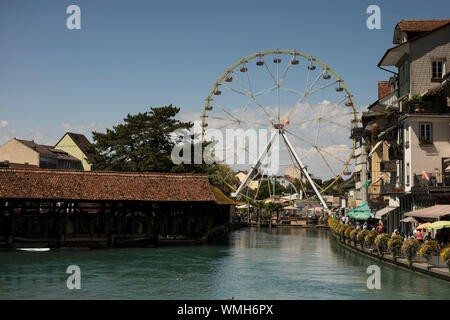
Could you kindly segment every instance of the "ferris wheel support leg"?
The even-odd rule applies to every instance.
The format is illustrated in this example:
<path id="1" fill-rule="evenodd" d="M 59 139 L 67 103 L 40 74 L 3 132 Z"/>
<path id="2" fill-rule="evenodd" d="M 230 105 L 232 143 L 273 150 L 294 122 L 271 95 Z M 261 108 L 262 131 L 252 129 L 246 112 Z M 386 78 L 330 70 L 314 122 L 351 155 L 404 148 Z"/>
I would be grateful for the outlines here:
<path id="1" fill-rule="evenodd" d="M 286 134 L 283 130 L 281 134 L 287 146 L 290 150 L 301 170 L 303 174 L 304 174 L 311 185 L 315 193 L 319 199 L 323 207 L 327 212 L 329 214 L 331 213 L 323 198 L 317 188 L 314 182 L 311 178 L 309 174 L 298 156 Z"/>
<path id="2" fill-rule="evenodd" d="M 251 167 L 250 171 L 247 174 L 244 180 L 240 185 L 236 191 L 237 192 L 231 193 L 232 198 L 233 197 L 240 198 L 240 194 L 243 188 L 245 187 L 253 173 L 256 170 L 260 167 L 261 163 L 265 156 L 269 151 L 275 138 L 278 134 L 278 130 L 272 130 L 271 137 L 263 152 L 260 155 L 255 166 Z"/>

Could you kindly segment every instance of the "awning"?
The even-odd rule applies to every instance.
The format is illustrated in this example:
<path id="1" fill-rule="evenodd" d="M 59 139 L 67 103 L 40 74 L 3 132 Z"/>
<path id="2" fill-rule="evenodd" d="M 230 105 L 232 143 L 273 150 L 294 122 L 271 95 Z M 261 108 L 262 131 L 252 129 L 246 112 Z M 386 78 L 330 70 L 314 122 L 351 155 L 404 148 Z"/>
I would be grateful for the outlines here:
<path id="1" fill-rule="evenodd" d="M 421 224 L 415 228 L 418 230 L 425 229 L 426 229 L 432 224 L 429 222 L 426 223 Z"/>
<path id="2" fill-rule="evenodd" d="M 429 207 L 418 210 L 412 211 L 405 213 L 405 216 L 408 216 L 420 218 L 432 218 L 437 219 L 443 216 L 448 215 L 450 214 L 450 205 L 437 205 Z"/>
<path id="3" fill-rule="evenodd" d="M 428 226 L 428 229 L 435 229 L 450 228 L 450 221 L 438 221 L 433 223 Z"/>
<path id="4" fill-rule="evenodd" d="M 418 222 L 415 218 L 411 217 L 406 217 L 408 218 L 401 219 L 400 222 L 409 223 L 418 223 Z"/>
<path id="5" fill-rule="evenodd" d="M 376 219 L 381 219 L 381 217 L 398 208 L 396 207 L 388 206 L 384 208 L 377 211 L 374 217 Z"/>
<path id="6" fill-rule="evenodd" d="M 352 210 L 346 214 L 349 217 L 358 220 L 366 220 L 372 217 L 372 212 L 368 206 L 369 205 L 365 204 Z"/>
<path id="7" fill-rule="evenodd" d="M 291 206 L 287 206 L 282 209 L 286 210 L 301 210 L 299 208 Z"/>

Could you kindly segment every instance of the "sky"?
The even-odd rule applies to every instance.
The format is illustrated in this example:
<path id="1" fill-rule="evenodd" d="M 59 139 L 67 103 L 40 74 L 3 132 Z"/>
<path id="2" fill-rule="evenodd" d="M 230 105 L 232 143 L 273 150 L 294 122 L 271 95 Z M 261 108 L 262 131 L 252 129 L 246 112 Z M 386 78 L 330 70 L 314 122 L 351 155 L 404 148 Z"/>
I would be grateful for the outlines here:
<path id="1" fill-rule="evenodd" d="M 54 144 L 68 131 L 86 134 L 89 139 L 93 130 L 102 132 L 120 122 L 126 115 L 146 111 L 151 107 L 172 104 L 181 108 L 180 117 L 185 120 L 197 120 L 212 85 L 227 67 L 243 57 L 262 50 L 279 49 L 294 49 L 310 54 L 327 63 L 342 77 L 353 96 L 359 110 L 377 100 L 377 81 L 389 79 L 390 74 L 377 68 L 377 64 L 386 50 L 392 46 L 393 28 L 402 19 L 414 19 L 449 18 L 450 1 L 415 1 L 409 0 L 385 1 L 365 0 L 345 1 L 266 1 L 230 0 L 224 1 L 206 0 L 177 1 L 73 0 L 0 0 L 0 144 L 13 138 L 32 139 L 41 144 Z M 81 8 L 81 30 L 70 30 L 66 27 L 67 7 L 74 4 Z M 381 10 L 381 30 L 369 30 L 366 25 L 368 5 L 377 4 Z"/>

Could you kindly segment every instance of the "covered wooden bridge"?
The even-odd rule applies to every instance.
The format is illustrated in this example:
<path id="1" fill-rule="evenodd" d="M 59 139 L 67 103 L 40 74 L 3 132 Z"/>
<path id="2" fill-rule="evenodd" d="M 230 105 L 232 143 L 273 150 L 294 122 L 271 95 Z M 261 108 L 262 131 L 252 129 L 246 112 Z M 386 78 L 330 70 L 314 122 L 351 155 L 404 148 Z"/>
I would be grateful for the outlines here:
<path id="1" fill-rule="evenodd" d="M 31 169 L 0 169 L 0 247 L 95 247 L 149 245 L 172 241 L 197 242 L 225 235 L 229 231 L 230 211 L 233 202 L 225 200 L 210 184 L 206 175 L 149 173 L 95 172 Z"/>

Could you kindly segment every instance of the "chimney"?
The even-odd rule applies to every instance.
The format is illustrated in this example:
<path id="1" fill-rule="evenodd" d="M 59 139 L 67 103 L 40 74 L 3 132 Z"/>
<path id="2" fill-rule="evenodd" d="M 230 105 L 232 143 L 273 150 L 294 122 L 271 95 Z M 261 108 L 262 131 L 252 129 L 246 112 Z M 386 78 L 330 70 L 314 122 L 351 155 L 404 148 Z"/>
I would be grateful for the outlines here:
<path id="1" fill-rule="evenodd" d="M 380 99 L 386 96 L 391 93 L 391 89 L 389 83 L 389 81 L 378 81 L 378 99 Z"/>

